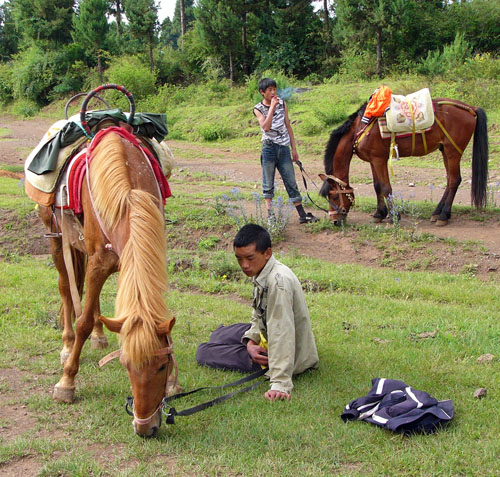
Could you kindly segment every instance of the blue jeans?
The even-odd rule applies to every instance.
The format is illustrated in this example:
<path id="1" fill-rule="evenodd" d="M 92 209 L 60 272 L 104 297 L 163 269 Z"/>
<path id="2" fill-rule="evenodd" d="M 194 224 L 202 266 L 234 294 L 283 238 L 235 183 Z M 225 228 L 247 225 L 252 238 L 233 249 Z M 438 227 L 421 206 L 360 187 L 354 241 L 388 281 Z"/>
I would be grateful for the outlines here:
<path id="1" fill-rule="evenodd" d="M 261 157 L 261 162 L 263 174 L 263 197 L 271 199 L 274 197 L 274 181 L 276 168 L 278 169 L 285 186 L 288 195 L 292 203 L 300 203 L 302 200 L 295 177 L 295 172 L 290 152 L 289 146 L 284 146 L 273 143 L 263 143 Z"/>

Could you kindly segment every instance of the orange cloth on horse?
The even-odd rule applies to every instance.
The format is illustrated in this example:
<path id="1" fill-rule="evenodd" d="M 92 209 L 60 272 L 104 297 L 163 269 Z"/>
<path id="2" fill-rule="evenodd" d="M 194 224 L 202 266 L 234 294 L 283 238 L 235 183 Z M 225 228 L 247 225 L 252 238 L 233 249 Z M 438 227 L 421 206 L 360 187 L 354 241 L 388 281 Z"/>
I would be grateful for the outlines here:
<path id="1" fill-rule="evenodd" d="M 390 105 L 391 95 L 392 97 L 392 92 L 390 88 L 384 85 L 378 87 L 372 95 L 364 113 L 364 117 L 369 118 L 374 117 L 378 117 L 383 116 L 386 110 Z"/>

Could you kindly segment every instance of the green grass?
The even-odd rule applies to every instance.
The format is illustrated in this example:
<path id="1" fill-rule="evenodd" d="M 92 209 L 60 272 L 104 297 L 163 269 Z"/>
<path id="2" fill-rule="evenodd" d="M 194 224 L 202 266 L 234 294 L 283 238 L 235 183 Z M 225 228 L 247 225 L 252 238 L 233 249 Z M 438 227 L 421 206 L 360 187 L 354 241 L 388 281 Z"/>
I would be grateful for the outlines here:
<path id="1" fill-rule="evenodd" d="M 59 351 L 62 345 L 57 320 L 59 305 L 56 270 L 49 259 L 24 256 L 21 248 L 15 256 L 1 258 L 0 292 L 0 368 L 16 369 L 27 392 L 16 394 L 9 382 L 0 381 L 0 388 L 10 406 L 25 406 L 34 426 L 18 430 L 14 439 L 0 439 L 0 462 L 11 464 L 30 455 L 40 465 L 40 476 L 67 475 L 83 476 L 204 475 L 420 475 L 496 475 L 498 468 L 500 416 L 497 411 L 500 376 L 498 345 L 500 338 L 499 281 L 478 281 L 471 269 L 457 275 L 409 270 L 376 269 L 357 265 L 338 265 L 301 256 L 300 251 L 280 254 L 279 259 L 292 268 L 304 285 L 320 356 L 320 369 L 297 377 L 291 402 L 269 403 L 262 397 L 267 385 L 190 417 L 177 418 L 175 426 L 163 426 L 156 440 L 142 440 L 133 434 L 130 419 L 122 407 L 131 389 L 126 372 L 117 360 L 99 370 L 97 362 L 106 352 L 85 346 L 77 379 L 76 403 L 68 406 L 53 402 L 49 393 L 60 377 Z M 169 251 L 170 292 L 167 301 L 178 319 L 173 333 L 181 383 L 186 390 L 233 381 L 240 375 L 198 367 L 195 360 L 196 347 L 219 325 L 250 320 L 251 282 L 240 271 L 233 254 L 226 249 L 236 229 L 227 216 L 217 213 L 214 198 L 235 186 L 206 173 L 191 178 L 194 189 L 177 187 L 167 209 L 169 242 L 177 245 Z M 375 376 L 399 379 L 440 399 L 453 399 L 456 416 L 448 428 L 430 436 L 401 437 L 362 422 L 343 423 L 339 416 L 348 402 L 367 393 Z M 429 235 L 409 236 L 371 225 L 334 230 L 338 233 L 354 233 L 362 241 L 382 242 L 386 247 L 424 247 L 436 238 Z M 21 213 L 30 203 L 14 179 L 0 179 L 0 204 L 4 212 Z M 113 276 L 106 284 L 101 295 L 102 314 L 113 317 L 117 276 Z M 218 395 L 209 391 L 175 404 L 178 411 Z M 453 250 L 480 250 L 480 243 L 448 240 Z M 491 364 L 477 364 L 477 358 L 487 352 L 497 356 Z M 473 392 L 480 387 L 488 388 L 488 395 L 481 400 L 473 399 Z M 252 185 L 240 185 L 240 195 L 251 201 Z M 0 428 L 12 428 L 15 418 L 7 414 L 0 422 Z M 332 226 L 327 221 L 312 225 L 311 234 Z M 416 203 L 417 213 L 427 213 L 428 203 Z M 418 339 L 420 333 L 437 331 L 434 338 Z M 116 336 L 108 334 L 111 349 L 118 347 Z M 371 208 L 375 201 L 366 199 L 357 206 Z M 181 184 L 185 176 L 173 178 Z"/>

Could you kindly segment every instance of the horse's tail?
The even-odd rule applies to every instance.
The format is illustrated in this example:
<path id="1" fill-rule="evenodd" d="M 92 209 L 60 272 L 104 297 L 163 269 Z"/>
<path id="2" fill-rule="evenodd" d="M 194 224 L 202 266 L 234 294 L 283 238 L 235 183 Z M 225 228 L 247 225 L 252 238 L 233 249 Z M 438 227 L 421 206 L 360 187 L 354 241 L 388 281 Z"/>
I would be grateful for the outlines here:
<path id="1" fill-rule="evenodd" d="M 129 170 L 125 162 L 134 160 L 133 153 L 127 153 L 121 138 L 109 132 L 96 148 L 94 157 L 91 164 L 91 182 L 95 206 L 110 236 L 119 223 L 127 222 L 129 235 L 120 257 L 120 273 L 115 308 L 115 318 L 124 322 L 121 331 L 122 350 L 127 356 L 128 361 L 137 368 L 150 361 L 161 345 L 158 338 L 157 325 L 170 317 L 163 295 L 167 288 L 166 255 L 166 246 L 164 230 L 164 218 L 159 207 L 160 200 L 145 190 L 133 188 Z M 136 153 L 140 157 L 142 153 L 137 149 Z"/>
<path id="2" fill-rule="evenodd" d="M 85 279 L 86 267 L 86 255 L 82 252 L 76 249 L 71 248 L 72 261 L 75 275 L 76 285 L 79 295 L 80 299 L 82 298 Z M 62 303 L 59 312 L 58 322 L 58 326 L 62 329 L 64 328 L 64 307 Z M 76 318 L 75 313 L 73 307 L 71 307 L 72 320 L 74 321 Z"/>
<path id="3" fill-rule="evenodd" d="M 486 206 L 487 200 L 488 159 L 488 146 L 487 123 L 487 117 L 485 111 L 481 108 L 476 108 L 475 111 L 477 116 L 473 142 L 472 165 L 472 173 L 471 196 L 472 203 L 479 208 Z"/>

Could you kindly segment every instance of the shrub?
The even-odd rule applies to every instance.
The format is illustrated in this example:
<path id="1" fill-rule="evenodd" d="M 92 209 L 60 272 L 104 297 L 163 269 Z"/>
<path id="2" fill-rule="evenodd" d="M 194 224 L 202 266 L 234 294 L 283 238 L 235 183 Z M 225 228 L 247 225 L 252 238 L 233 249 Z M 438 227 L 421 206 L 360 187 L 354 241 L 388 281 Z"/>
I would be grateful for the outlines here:
<path id="1" fill-rule="evenodd" d="M 10 102 L 13 98 L 13 82 L 12 67 L 10 63 L 0 63 L 0 103 L 6 103 Z"/>
<path id="2" fill-rule="evenodd" d="M 230 136 L 231 132 L 229 128 L 219 123 L 213 123 L 211 124 L 206 124 L 202 125 L 198 128 L 198 132 L 201 137 L 206 141 L 214 141 L 226 138 Z"/>
<path id="3" fill-rule="evenodd" d="M 359 52 L 354 49 L 349 49 L 343 53 L 342 60 L 339 70 L 340 75 L 345 79 L 357 80 L 370 78 L 376 75 L 377 67 L 377 63 L 376 56 L 372 53 L 368 51 L 363 51 Z"/>
<path id="4" fill-rule="evenodd" d="M 438 50 L 430 51 L 425 59 L 417 67 L 417 72 L 425 75 L 429 77 L 433 77 L 446 74 L 446 76 L 452 79 L 457 78 L 457 71 L 465 62 L 471 53 L 471 48 L 469 44 L 464 38 L 463 34 L 458 32 L 453 43 L 445 46 L 442 53 Z"/>
<path id="5" fill-rule="evenodd" d="M 122 85 L 134 95 L 135 100 L 140 100 L 156 92 L 155 84 L 156 80 L 155 74 L 150 71 L 149 67 L 143 64 L 138 57 L 117 57 L 112 60 L 109 68 L 106 72 L 106 77 L 109 82 Z M 113 92 L 111 95 L 122 108 L 128 108 L 128 102 L 126 98 L 118 92 Z"/>
<path id="6" fill-rule="evenodd" d="M 35 116 L 39 111 L 40 109 L 36 102 L 32 101 L 28 99 L 20 99 L 16 100 L 12 106 L 12 113 L 21 117 L 26 118 Z"/>

